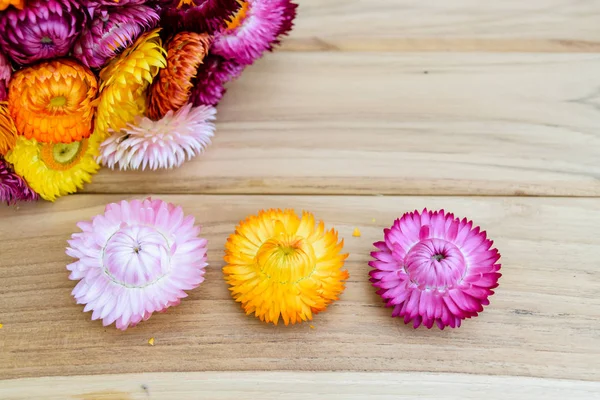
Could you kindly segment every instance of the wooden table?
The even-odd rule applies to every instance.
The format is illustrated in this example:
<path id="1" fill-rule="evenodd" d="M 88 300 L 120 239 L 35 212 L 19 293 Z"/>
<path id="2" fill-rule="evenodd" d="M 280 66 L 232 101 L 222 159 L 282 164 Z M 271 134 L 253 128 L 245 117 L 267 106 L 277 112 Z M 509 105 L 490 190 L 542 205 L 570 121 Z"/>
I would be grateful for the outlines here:
<path id="1" fill-rule="evenodd" d="M 233 84 L 219 110 L 218 134 L 207 153 L 176 171 L 149 173 L 102 171 L 84 193 L 47 203 L 0 208 L 0 398 L 5 399 L 292 399 L 399 399 L 418 398 L 469 399 L 600 399 L 600 0 L 513 0 L 497 2 L 474 0 L 302 0 L 296 30 L 280 50 L 257 63 Z M 176 307 L 124 333 L 95 321 L 72 300 L 64 249 L 76 222 L 102 212 L 105 204 L 122 199 L 140 198 L 149 194 L 179 204 L 201 222 L 210 245 L 207 281 Z M 404 212 L 424 208 L 443 208 L 471 218 L 486 229 L 502 253 L 502 283 L 485 313 L 456 330 L 414 330 L 389 315 L 367 280 L 369 253 L 387 225 Z M 310 210 L 340 231 L 350 255 L 347 266 L 351 276 L 342 299 L 308 325 L 274 327 L 245 316 L 229 294 L 221 273 L 224 240 L 243 216 L 271 206 Z M 360 228 L 362 237 L 352 237 L 353 228 Z"/>

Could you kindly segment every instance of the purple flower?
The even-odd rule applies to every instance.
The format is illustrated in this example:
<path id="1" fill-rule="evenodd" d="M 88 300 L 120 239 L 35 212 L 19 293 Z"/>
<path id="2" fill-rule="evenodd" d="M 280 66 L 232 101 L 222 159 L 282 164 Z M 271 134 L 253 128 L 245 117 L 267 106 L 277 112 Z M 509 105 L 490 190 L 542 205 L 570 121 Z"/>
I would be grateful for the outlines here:
<path id="1" fill-rule="evenodd" d="M 86 21 L 86 15 L 84 11 L 76 0 L 30 0 L 24 9 L 20 10 L 12 8 L 0 13 L 0 46 L 9 57 L 19 64 L 30 64 L 39 60 L 60 57 L 67 55 L 82 29 Z"/>
<path id="2" fill-rule="evenodd" d="M 85 28 L 73 48 L 73 55 L 89 68 L 100 68 L 108 61 L 113 58 L 123 49 L 129 46 L 143 33 L 147 30 L 153 28 L 158 24 L 159 18 L 158 13 L 148 6 L 134 5 L 119 7 L 102 7 L 96 10 L 91 24 Z"/>
<path id="3" fill-rule="evenodd" d="M 10 80 L 12 73 L 12 68 L 8 59 L 0 51 L 0 101 L 6 101 L 8 97 L 8 84 Z"/>
<path id="4" fill-rule="evenodd" d="M 191 32 L 212 34 L 224 28 L 230 18 L 240 8 L 240 3 L 236 0 L 163 0 L 158 2 L 163 4 L 162 9 L 161 24 L 165 31 L 172 32 L 191 31 Z"/>
<path id="5" fill-rule="evenodd" d="M 194 106 L 207 105 L 215 106 L 219 103 L 226 91 L 224 85 L 228 82 L 235 79 L 241 75 L 244 67 L 233 61 L 227 60 L 222 57 L 210 53 L 204 59 L 198 70 L 195 86 L 191 94 L 190 99 Z"/>
<path id="6" fill-rule="evenodd" d="M 18 201 L 33 201 L 38 200 L 38 196 L 27 184 L 23 179 L 14 172 L 10 165 L 6 162 L 2 156 L 0 156 L 0 202 L 6 202 L 8 205 L 16 203 Z"/>
<path id="7" fill-rule="evenodd" d="M 98 7 L 109 6 L 117 6 L 134 5 L 138 5 L 146 3 L 146 0 L 82 0 L 81 3 L 88 9 L 89 15 L 94 16 L 95 11 Z"/>

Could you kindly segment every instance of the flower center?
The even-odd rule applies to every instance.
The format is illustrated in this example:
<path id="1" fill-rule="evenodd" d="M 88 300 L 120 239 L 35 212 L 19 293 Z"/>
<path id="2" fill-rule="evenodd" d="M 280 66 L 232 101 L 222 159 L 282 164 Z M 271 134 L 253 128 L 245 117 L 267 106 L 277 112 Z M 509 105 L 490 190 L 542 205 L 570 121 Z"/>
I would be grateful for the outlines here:
<path id="1" fill-rule="evenodd" d="M 281 284 L 293 284 L 309 277 L 313 273 L 316 266 L 316 258 L 313 247 L 305 238 L 289 235 L 283 233 L 264 242 L 258 251 L 255 259 L 255 263 L 258 269 L 270 279 Z"/>
<path id="2" fill-rule="evenodd" d="M 59 96 L 52 98 L 49 102 L 51 106 L 56 107 L 61 107 L 65 105 L 67 101 L 67 98 L 64 96 Z"/>
<path id="3" fill-rule="evenodd" d="M 88 139 L 84 139 L 79 142 L 73 142 L 68 144 L 62 143 L 52 144 L 54 143 L 47 143 L 41 144 L 40 157 L 49 169 L 61 171 L 68 170 L 74 165 L 78 163 L 87 150 L 88 144 Z"/>
<path id="4" fill-rule="evenodd" d="M 41 40 L 41 43 L 45 45 L 49 45 L 53 44 L 53 40 L 49 37 L 47 36 L 43 36 Z"/>
<path id="5" fill-rule="evenodd" d="M 440 261 L 446 258 L 445 257 L 443 254 L 436 254 L 431 258 L 439 262 Z"/>
<path id="6" fill-rule="evenodd" d="M 103 267 L 106 274 L 117 284 L 131 288 L 142 288 L 155 283 L 167 274 L 170 269 L 171 248 L 168 241 L 164 235 L 153 227 L 141 226 L 126 226 L 118 231 L 109 238 L 103 250 Z"/>
<path id="7" fill-rule="evenodd" d="M 418 286 L 423 290 L 434 290 L 445 291 L 455 286 L 461 282 L 466 271 L 467 267 L 464 257 L 459 249 L 453 243 L 440 239 L 426 239 L 419 242 L 408 251 L 404 261 L 404 267 L 412 282 Z"/>
<path id="8" fill-rule="evenodd" d="M 236 13 L 232 18 L 232 20 L 228 22 L 227 29 L 230 30 L 234 30 L 238 28 L 243 22 L 246 18 L 248 13 L 249 7 L 249 2 L 242 0 L 238 0 L 240 7 Z"/>

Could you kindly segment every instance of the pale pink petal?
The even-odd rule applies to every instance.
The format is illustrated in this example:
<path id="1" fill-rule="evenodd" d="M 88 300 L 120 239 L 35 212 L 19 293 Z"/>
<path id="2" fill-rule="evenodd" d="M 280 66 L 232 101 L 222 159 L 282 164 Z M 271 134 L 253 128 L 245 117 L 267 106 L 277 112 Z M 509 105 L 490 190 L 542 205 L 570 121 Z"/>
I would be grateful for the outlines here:
<path id="1" fill-rule="evenodd" d="M 190 103 L 174 113 L 170 110 L 161 120 L 153 121 L 145 117 L 138 117 L 135 122 L 118 132 L 113 132 L 111 136 L 101 144 L 98 161 L 112 169 L 117 168 L 123 170 L 149 169 L 153 170 L 175 168 L 180 166 L 186 161 L 203 152 L 210 143 L 215 131 L 216 108 L 209 106 L 203 106 L 193 107 Z"/>
<path id="2" fill-rule="evenodd" d="M 107 206 L 105 214 L 93 218 L 92 223 L 79 224 L 86 229 L 81 233 L 75 233 L 69 242 L 68 255 L 78 260 L 66 267 L 71 271 L 70 279 L 79 281 L 72 293 L 79 304 L 86 304 L 84 312 L 93 311 L 91 319 L 102 319 L 105 326 L 116 322 L 117 328 L 123 330 L 149 318 L 153 312 L 163 311 L 168 307 L 179 304 L 180 299 L 187 296 L 184 290 L 191 290 L 203 283 L 207 257 L 206 240 L 196 237 L 200 229 L 188 223 L 182 224 L 184 218 L 182 209 L 161 201 L 148 199 L 142 202 L 136 200 Z M 99 243 L 99 248 L 92 250 L 87 248 L 90 243 Z"/>

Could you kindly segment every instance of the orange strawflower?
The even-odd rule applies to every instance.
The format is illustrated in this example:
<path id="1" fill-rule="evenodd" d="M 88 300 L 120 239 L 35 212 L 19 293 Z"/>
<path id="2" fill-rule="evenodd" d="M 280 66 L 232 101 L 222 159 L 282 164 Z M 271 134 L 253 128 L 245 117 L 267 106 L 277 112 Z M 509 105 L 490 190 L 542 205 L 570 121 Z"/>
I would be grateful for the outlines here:
<path id="1" fill-rule="evenodd" d="M 5 102 L 0 102 L 0 155 L 5 155 L 9 150 L 13 148 L 16 142 L 17 134 L 16 128 L 13 120 L 9 113 L 8 108 L 8 104 Z"/>
<path id="2" fill-rule="evenodd" d="M 326 231 L 323 222 L 316 224 L 313 214 L 305 212 L 300 219 L 293 210 L 270 210 L 259 212 L 258 216 L 251 216 L 241 223 L 227 241 L 225 260 L 227 264 L 223 270 L 233 296 L 240 303 L 247 314 L 254 313 L 261 321 L 277 323 L 281 316 L 286 325 L 308 320 L 312 320 L 313 314 L 323 311 L 342 293 L 349 275 L 342 267 L 348 254 L 341 254 L 343 241 L 338 242 L 338 233 L 334 230 Z"/>
<path id="3" fill-rule="evenodd" d="M 57 59 L 35 65 L 21 70 L 15 73 L 9 84 L 8 106 L 15 123 L 18 132 L 29 139 L 35 139 L 40 142 L 69 143 L 89 137 L 92 131 L 94 111 L 93 101 L 98 91 L 98 85 L 95 77 L 89 69 L 70 59 Z"/>
<path id="4" fill-rule="evenodd" d="M 206 34 L 201 34 L 190 32 L 181 32 L 174 36 L 167 44 L 167 66 L 159 72 L 158 77 L 153 83 L 149 91 L 147 116 L 152 119 L 157 120 L 163 117 L 169 110 L 176 111 L 188 102 L 193 85 L 192 81 L 196 76 L 198 68 L 207 54 L 213 38 Z"/>
<path id="5" fill-rule="evenodd" d="M 7 9 L 8 7 L 12 5 L 21 10 L 23 9 L 25 4 L 25 0 L 0 0 L 0 11 Z"/>

